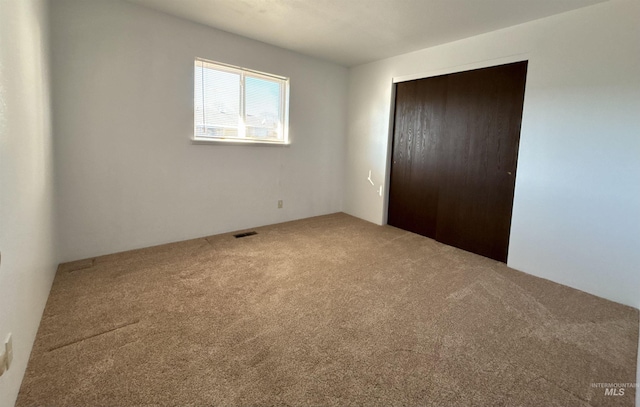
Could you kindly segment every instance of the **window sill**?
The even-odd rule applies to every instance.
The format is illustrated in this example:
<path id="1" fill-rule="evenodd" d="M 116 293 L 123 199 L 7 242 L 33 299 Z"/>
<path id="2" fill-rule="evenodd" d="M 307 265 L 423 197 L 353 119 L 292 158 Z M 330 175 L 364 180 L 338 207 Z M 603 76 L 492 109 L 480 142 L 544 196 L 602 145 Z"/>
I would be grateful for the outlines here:
<path id="1" fill-rule="evenodd" d="M 286 147 L 290 146 L 290 142 L 285 143 L 281 142 L 276 142 L 253 140 L 246 140 L 246 141 L 239 139 L 213 139 L 195 138 L 191 138 L 191 144 L 200 145 L 233 145 L 240 146 L 238 145 L 251 146 L 275 146 Z"/>

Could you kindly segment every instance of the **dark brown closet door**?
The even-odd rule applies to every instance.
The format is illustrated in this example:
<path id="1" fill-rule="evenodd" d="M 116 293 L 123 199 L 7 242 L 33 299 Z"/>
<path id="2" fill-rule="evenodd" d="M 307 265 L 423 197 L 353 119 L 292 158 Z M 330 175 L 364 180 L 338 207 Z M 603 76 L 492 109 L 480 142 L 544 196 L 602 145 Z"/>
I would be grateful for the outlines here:
<path id="1" fill-rule="evenodd" d="M 436 219 L 438 207 L 439 172 L 439 139 L 438 134 L 444 131 L 446 96 L 446 77 L 437 77 L 427 81 L 422 80 L 399 83 L 396 89 L 394 135 L 388 216 L 388 224 L 429 237 L 436 238 Z"/>
<path id="2" fill-rule="evenodd" d="M 501 261 L 506 262 L 508 245 L 527 62 L 522 62 L 397 84 L 389 207 L 389 224 L 434 238 L 438 241 Z M 418 153 L 423 145 L 428 147 L 424 150 L 424 161 Z M 421 134 L 416 146 L 416 134 Z"/>

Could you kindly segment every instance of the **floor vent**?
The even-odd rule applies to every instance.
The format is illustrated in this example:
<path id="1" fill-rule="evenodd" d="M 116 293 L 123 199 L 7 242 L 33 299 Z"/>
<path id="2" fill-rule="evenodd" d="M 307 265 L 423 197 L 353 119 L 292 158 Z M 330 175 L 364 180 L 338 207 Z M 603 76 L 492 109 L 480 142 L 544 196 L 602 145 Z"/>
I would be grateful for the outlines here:
<path id="1" fill-rule="evenodd" d="M 251 232 L 248 232 L 237 234 L 234 235 L 235 238 L 241 238 L 249 236 L 255 235 L 258 233 L 254 231 L 249 231 Z"/>

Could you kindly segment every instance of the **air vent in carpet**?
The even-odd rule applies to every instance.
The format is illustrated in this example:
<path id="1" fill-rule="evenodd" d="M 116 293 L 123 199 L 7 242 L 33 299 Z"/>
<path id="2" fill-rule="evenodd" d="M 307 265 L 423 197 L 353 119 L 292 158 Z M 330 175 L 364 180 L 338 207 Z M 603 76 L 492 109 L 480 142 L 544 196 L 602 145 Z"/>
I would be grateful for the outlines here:
<path id="1" fill-rule="evenodd" d="M 251 232 L 247 232 L 234 235 L 235 238 L 241 238 L 249 236 L 255 235 L 258 233 L 254 231 L 249 231 Z"/>

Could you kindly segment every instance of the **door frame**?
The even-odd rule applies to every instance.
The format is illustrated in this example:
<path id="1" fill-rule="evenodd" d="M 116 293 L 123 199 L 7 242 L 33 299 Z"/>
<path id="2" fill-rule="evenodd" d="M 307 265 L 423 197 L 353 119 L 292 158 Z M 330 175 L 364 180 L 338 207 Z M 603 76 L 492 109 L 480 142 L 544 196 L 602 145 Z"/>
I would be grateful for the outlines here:
<path id="1" fill-rule="evenodd" d="M 383 196 L 383 211 L 382 224 L 387 226 L 388 222 L 389 198 L 391 175 L 391 166 L 395 120 L 396 85 L 402 82 L 462 72 L 514 63 L 527 61 L 531 63 L 530 53 L 521 53 L 503 57 L 473 62 L 459 65 L 455 65 L 435 70 L 408 75 L 393 77 L 390 84 L 391 88 L 390 96 L 391 95 L 389 115 L 389 121 L 385 169 L 385 190 Z M 526 105 L 527 85 L 529 81 L 526 81 L 522 116 L 522 123 L 524 121 Z M 514 196 L 514 203 L 517 189 L 517 180 L 518 176 L 516 172 Z M 520 155 L 520 149 L 523 143 L 519 142 L 518 158 Z M 528 68 L 527 76 L 531 70 Z"/>

